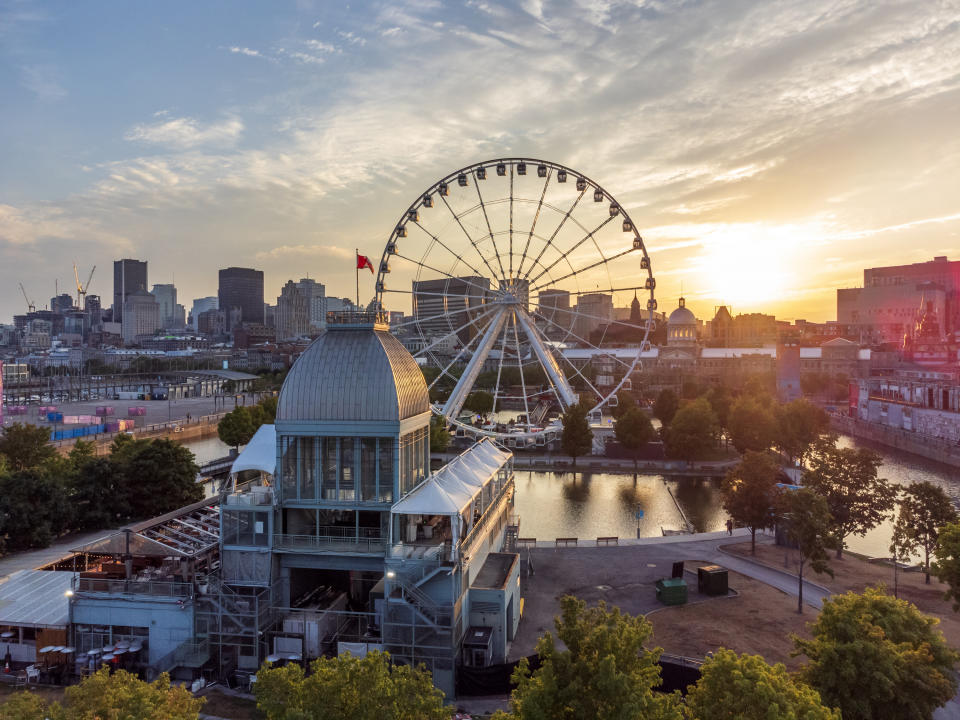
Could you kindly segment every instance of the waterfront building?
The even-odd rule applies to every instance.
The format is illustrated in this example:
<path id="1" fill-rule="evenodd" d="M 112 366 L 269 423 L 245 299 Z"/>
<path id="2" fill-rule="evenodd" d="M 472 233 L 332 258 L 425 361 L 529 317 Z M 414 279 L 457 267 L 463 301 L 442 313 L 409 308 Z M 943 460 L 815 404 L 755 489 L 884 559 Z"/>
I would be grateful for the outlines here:
<path id="1" fill-rule="evenodd" d="M 262 271 L 248 268 L 231 267 L 219 270 L 218 308 L 223 311 L 226 322 L 226 331 L 229 332 L 239 322 L 249 322 L 264 324 L 264 276 Z"/>
<path id="2" fill-rule="evenodd" d="M 122 323 L 123 307 L 129 295 L 140 290 L 147 291 L 147 261 L 141 261 L 133 259 L 122 259 L 114 262 L 114 273 L 113 314 L 112 321 Z"/>
<path id="3" fill-rule="evenodd" d="M 255 673 L 264 659 L 282 657 L 306 662 L 324 654 L 387 649 L 395 662 L 426 665 L 439 689 L 454 697 L 456 667 L 503 662 L 520 620 L 518 527 L 511 515 L 514 487 L 511 453 L 483 439 L 437 472 L 430 473 L 428 390 L 419 366 L 377 314 L 347 313 L 328 317 L 328 328 L 297 360 L 281 388 L 275 425 L 263 425 L 232 466 L 231 480 L 219 496 L 130 527 L 85 547 L 64 563 L 78 568 L 70 601 L 73 644 L 79 653 L 119 643 L 138 648 L 129 662 L 150 677 L 167 670 L 182 680 L 207 672 L 222 678 Z"/>

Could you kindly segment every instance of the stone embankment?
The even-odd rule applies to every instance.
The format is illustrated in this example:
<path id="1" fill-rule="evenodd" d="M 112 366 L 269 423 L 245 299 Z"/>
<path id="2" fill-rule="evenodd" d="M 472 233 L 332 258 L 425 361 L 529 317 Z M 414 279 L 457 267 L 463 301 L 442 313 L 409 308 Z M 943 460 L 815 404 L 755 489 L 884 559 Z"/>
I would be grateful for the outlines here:
<path id="1" fill-rule="evenodd" d="M 876 423 L 872 423 L 838 414 L 831 414 L 831 422 L 833 429 L 855 437 L 907 452 L 955 467 L 960 467 L 960 447 L 942 439 Z"/>

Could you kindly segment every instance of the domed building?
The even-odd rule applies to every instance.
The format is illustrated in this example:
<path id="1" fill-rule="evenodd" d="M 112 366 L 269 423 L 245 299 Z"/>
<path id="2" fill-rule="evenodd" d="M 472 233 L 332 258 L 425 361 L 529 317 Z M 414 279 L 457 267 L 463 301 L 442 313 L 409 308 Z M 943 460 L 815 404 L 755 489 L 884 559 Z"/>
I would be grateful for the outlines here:
<path id="1" fill-rule="evenodd" d="M 430 406 L 428 388 L 418 364 L 375 313 L 345 313 L 328 318 L 327 329 L 296 361 L 281 388 L 274 429 L 275 445 L 274 482 L 270 488 L 251 488 L 227 497 L 224 509 L 223 580 L 233 587 L 270 589 L 272 621 L 261 656 L 291 654 L 306 660 L 332 650 L 363 654 L 370 649 L 387 649 L 396 662 L 424 663 L 432 670 L 435 684 L 452 698 L 455 665 L 503 662 L 519 621 L 519 561 L 506 536 L 514 489 L 511 454 L 488 440 L 480 441 L 435 473 L 430 471 Z M 479 655 L 462 647 L 477 627 L 489 643 Z M 228 529 L 252 527 L 260 531 L 252 535 Z"/>
<path id="2" fill-rule="evenodd" d="M 680 297 L 678 307 L 672 311 L 668 318 L 667 345 L 677 347 L 696 347 L 698 340 L 698 322 L 693 312 L 685 307 L 685 297 Z"/>

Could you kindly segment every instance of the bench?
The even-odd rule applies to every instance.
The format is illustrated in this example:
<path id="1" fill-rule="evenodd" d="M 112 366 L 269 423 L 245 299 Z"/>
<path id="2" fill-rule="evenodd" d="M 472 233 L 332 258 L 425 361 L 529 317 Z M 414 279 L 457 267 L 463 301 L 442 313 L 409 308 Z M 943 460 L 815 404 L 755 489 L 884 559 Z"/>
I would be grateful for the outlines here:
<path id="1" fill-rule="evenodd" d="M 619 545 L 619 536 L 606 536 L 604 537 L 597 537 L 597 546 L 601 546 Z"/>
<path id="2" fill-rule="evenodd" d="M 558 537 L 555 541 L 555 547 L 564 547 L 577 546 L 578 541 L 578 537 Z"/>

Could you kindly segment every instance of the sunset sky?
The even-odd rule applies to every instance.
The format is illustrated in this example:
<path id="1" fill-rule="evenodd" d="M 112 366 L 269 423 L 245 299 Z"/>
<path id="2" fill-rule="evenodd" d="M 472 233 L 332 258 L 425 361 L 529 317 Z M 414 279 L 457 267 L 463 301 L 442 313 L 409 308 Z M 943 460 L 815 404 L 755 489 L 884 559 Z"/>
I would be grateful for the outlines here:
<path id="1" fill-rule="evenodd" d="M 661 310 L 675 307 L 681 289 L 701 319 L 725 302 L 736 312 L 769 311 L 782 318 L 835 319 L 835 287 L 859 284 L 864 267 L 960 256 L 960 3 L 953 0 L 880 1 L 664 1 L 388 2 L 39 2 L 0 0 L 0 323 L 26 310 L 17 282 L 43 307 L 55 290 L 73 288 L 72 262 L 97 268 L 90 290 L 110 302 L 114 258 L 148 259 L 150 284 L 174 281 L 188 310 L 193 298 L 217 293 L 217 268 L 235 264 L 265 270 L 267 300 L 274 303 L 283 282 L 310 274 L 336 295 L 354 295 L 353 248 L 377 258 L 400 213 L 431 183 L 463 165 L 498 156 L 542 157 L 581 170 L 613 193 L 639 226 L 651 255 Z M 374 284 L 367 274 L 361 294 L 369 300 Z"/>

